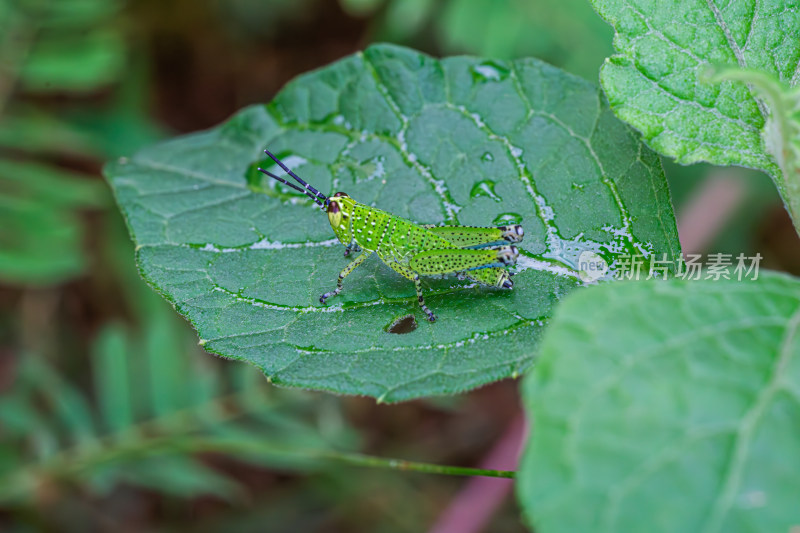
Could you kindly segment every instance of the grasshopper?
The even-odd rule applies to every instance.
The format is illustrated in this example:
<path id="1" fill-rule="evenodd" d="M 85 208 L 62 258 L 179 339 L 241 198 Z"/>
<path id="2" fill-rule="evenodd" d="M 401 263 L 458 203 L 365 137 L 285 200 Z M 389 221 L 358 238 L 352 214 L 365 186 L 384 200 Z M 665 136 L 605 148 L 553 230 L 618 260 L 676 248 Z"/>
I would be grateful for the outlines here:
<path id="1" fill-rule="evenodd" d="M 497 227 L 450 226 L 420 225 L 376 208 L 359 203 L 344 192 L 337 192 L 328 198 L 299 177 L 268 150 L 263 151 L 302 187 L 296 185 L 262 168 L 257 168 L 260 172 L 308 196 L 326 212 L 335 235 L 345 246 L 344 256 L 360 252 L 339 274 L 336 288 L 320 296 L 321 303 L 341 292 L 344 279 L 374 252 L 389 267 L 404 277 L 414 282 L 419 305 L 431 323 L 436 320 L 434 313 L 425 305 L 419 276 L 439 276 L 452 274 L 468 278 L 486 285 L 508 289 L 513 287 L 510 273 L 502 267 L 516 263 L 519 252 L 515 246 L 506 244 L 521 242 L 525 233 L 521 225 L 512 225 Z"/>

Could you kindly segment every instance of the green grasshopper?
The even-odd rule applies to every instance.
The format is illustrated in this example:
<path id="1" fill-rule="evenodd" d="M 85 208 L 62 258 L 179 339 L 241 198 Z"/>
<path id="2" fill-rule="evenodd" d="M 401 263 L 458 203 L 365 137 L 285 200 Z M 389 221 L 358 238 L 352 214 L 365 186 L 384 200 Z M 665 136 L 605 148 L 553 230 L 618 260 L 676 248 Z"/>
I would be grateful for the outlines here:
<path id="1" fill-rule="evenodd" d="M 520 225 L 493 227 L 419 225 L 395 215 L 360 203 L 341 192 L 337 192 L 331 197 L 327 197 L 299 177 L 266 149 L 266 154 L 303 187 L 298 186 L 262 168 L 257 168 L 260 172 L 308 196 L 326 212 L 331 226 L 339 241 L 345 245 L 345 258 L 352 252 L 362 252 L 339 273 L 336 290 L 324 293 L 320 298 L 321 303 L 341 292 L 344 279 L 373 252 L 389 267 L 414 283 L 419 304 L 431 323 L 437 318 L 424 303 L 420 276 L 439 276 L 451 274 L 462 276 L 486 285 L 509 289 L 513 287 L 509 272 L 501 267 L 515 264 L 519 253 L 516 247 L 505 243 L 522 241 L 525 232 Z"/>

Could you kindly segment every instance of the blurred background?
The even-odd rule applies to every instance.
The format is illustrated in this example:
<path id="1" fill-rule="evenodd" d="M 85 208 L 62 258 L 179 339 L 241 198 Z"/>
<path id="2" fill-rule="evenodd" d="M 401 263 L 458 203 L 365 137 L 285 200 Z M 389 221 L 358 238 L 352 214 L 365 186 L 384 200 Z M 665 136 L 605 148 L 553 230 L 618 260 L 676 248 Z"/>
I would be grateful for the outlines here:
<path id="1" fill-rule="evenodd" d="M 248 103 L 268 102 L 289 79 L 380 41 L 404 44 L 435 55 L 469 54 L 506 58 L 535 56 L 594 82 L 603 59 L 611 53 L 612 30 L 582 0 L 11 0 L 0 0 L 0 531 L 255 531 L 286 532 L 524 531 L 508 481 L 457 478 L 325 464 L 278 454 L 281 449 L 331 449 L 458 465 L 513 469 L 521 432 L 516 382 L 507 381 L 461 396 L 386 406 L 373 401 L 271 387 L 252 367 L 203 353 L 191 328 L 138 278 L 126 229 L 100 173 L 104 162 L 166 137 L 214 126 Z M 754 171 L 706 166 L 680 167 L 665 161 L 685 251 L 763 254 L 762 267 L 800 273 L 800 245 L 768 177 Z"/>

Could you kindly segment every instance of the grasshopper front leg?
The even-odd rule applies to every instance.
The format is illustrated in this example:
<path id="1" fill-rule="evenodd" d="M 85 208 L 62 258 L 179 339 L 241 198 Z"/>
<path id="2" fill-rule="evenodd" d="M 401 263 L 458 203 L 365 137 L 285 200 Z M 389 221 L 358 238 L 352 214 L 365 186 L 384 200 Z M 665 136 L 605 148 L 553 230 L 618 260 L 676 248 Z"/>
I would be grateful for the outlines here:
<path id="1" fill-rule="evenodd" d="M 345 248 L 344 257 L 348 257 L 352 252 L 360 252 L 362 251 L 360 247 L 357 243 L 353 242 L 354 243 L 348 244 Z"/>
<path id="2" fill-rule="evenodd" d="M 324 293 L 320 298 L 320 303 L 324 304 L 327 298 L 334 296 L 340 293 L 343 287 L 343 280 L 369 256 L 373 252 L 367 251 L 359 255 L 340 272 L 337 282 L 337 288 L 332 291 Z"/>

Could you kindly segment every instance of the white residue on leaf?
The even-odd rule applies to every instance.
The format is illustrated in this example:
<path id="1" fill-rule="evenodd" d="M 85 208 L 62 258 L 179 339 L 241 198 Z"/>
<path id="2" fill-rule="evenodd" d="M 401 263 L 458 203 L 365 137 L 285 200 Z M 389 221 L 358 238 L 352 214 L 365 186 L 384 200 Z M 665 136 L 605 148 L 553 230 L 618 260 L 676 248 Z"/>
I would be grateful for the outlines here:
<path id="1" fill-rule="evenodd" d="M 271 310 L 293 312 L 302 314 L 312 312 L 330 313 L 335 312 L 343 312 L 342 304 L 338 304 L 330 306 L 321 307 L 311 306 L 285 306 L 277 305 L 240 295 L 228 289 L 216 285 L 211 290 L 215 292 L 221 292 L 231 297 L 239 302 L 246 303 L 253 306 Z"/>
<path id="2" fill-rule="evenodd" d="M 374 159 L 375 169 L 371 174 L 367 176 L 366 180 L 370 181 L 376 178 L 383 178 L 386 174 L 383 161 L 383 157 L 379 157 Z"/>
<path id="3" fill-rule="evenodd" d="M 558 233 L 554 225 L 548 225 L 546 241 L 547 251 L 537 257 L 519 256 L 517 263 L 521 270 L 531 269 L 548 271 L 560 276 L 580 279 L 586 284 L 593 284 L 599 281 L 610 280 L 618 274 L 617 256 L 630 256 L 633 249 L 645 261 L 642 265 L 644 274 L 648 274 L 647 259 L 653 256 L 653 243 L 636 241 L 625 228 L 618 228 L 605 225 L 602 229 L 614 237 L 608 242 L 593 241 L 581 233 L 570 239 L 564 239 Z M 586 262 L 586 254 L 607 265 L 607 271 L 589 279 L 582 272 L 582 263 Z"/>
<path id="4" fill-rule="evenodd" d="M 622 228 L 617 228 L 610 225 L 603 226 L 601 229 L 614 236 L 619 244 L 620 248 L 622 248 L 622 241 L 628 241 L 643 257 L 648 258 L 652 255 L 654 247 L 651 242 L 644 242 L 637 241 L 629 231 L 630 225 L 629 215 L 624 214 L 624 219 L 627 220 Z"/>
<path id="5" fill-rule="evenodd" d="M 262 249 L 274 250 L 300 248 L 321 247 L 327 247 L 335 245 L 339 243 L 338 239 L 335 238 L 324 241 L 318 242 L 290 243 L 286 243 L 271 241 L 265 238 L 249 246 L 248 249 L 253 250 L 264 250 Z"/>
<path id="6" fill-rule="evenodd" d="M 343 126 L 345 129 L 352 130 L 352 124 L 348 122 L 344 116 L 342 115 L 337 115 L 332 119 L 333 124 L 339 126 Z"/>
<path id="7" fill-rule="evenodd" d="M 582 233 L 570 240 L 559 238 L 548 242 L 548 251 L 541 256 L 552 259 L 568 265 L 578 271 L 579 259 L 581 253 L 588 251 L 598 254 L 602 252 L 606 251 L 605 243 L 600 243 L 586 239 Z"/>
<path id="8" fill-rule="evenodd" d="M 338 239 L 330 239 L 325 241 L 315 242 L 310 241 L 301 243 L 285 243 L 274 241 L 270 241 L 265 238 L 248 246 L 240 247 L 234 247 L 222 248 L 210 243 L 208 243 L 198 249 L 199 251 L 217 253 L 226 253 L 241 252 L 247 250 L 274 250 L 321 247 L 328 247 L 333 246 L 339 243 Z"/>
<path id="9" fill-rule="evenodd" d="M 537 195 L 537 198 L 543 199 L 539 206 L 540 207 L 541 219 L 545 222 L 550 222 L 555 220 L 555 213 L 552 207 L 544 202 L 543 197 Z"/>
<path id="10" fill-rule="evenodd" d="M 520 268 L 520 271 L 531 269 L 539 271 L 546 271 L 558 276 L 573 278 L 577 278 L 578 276 L 576 272 L 564 266 L 559 265 L 552 262 L 542 260 L 520 254 L 518 257 L 516 265 Z"/>
<path id="11" fill-rule="evenodd" d="M 606 225 L 601 227 L 602 230 L 616 237 L 629 237 L 629 235 L 624 228 L 617 228 L 611 225 Z"/>
<path id="12" fill-rule="evenodd" d="M 367 162 L 368 166 L 370 164 L 374 167 L 372 171 L 367 176 L 362 179 L 356 179 L 356 183 L 359 183 L 371 181 L 377 178 L 384 178 L 386 175 L 384 164 L 384 156 L 378 156 L 371 159 Z"/>
<path id="13" fill-rule="evenodd" d="M 293 170 L 309 162 L 304 158 L 300 156 L 296 155 L 291 155 L 281 160 L 289 169 Z"/>

